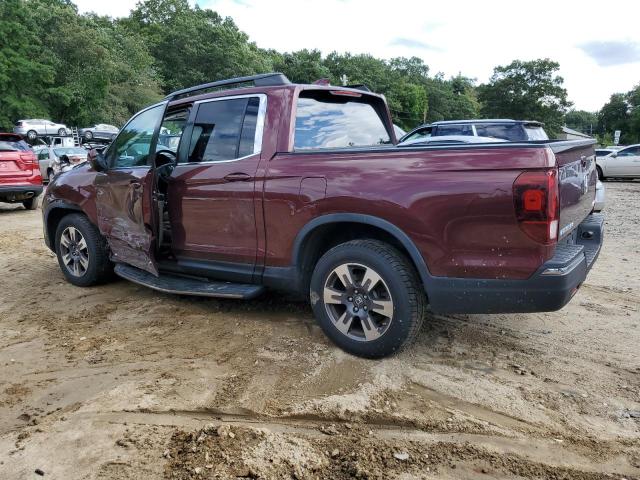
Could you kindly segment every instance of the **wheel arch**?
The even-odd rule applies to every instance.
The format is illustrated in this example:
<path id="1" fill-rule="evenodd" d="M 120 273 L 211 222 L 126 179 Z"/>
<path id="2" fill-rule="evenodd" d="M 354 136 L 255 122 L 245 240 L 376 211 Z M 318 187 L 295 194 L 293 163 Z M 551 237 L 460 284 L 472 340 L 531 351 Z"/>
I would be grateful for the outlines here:
<path id="1" fill-rule="evenodd" d="M 80 213 L 86 215 L 82 208 L 77 205 L 67 202 L 57 201 L 44 211 L 44 222 L 46 237 L 46 245 L 53 251 L 55 251 L 55 234 L 60 221 L 66 216 L 73 213 Z"/>
<path id="2" fill-rule="evenodd" d="M 303 227 L 294 240 L 292 256 L 292 263 L 303 290 L 307 289 L 313 269 L 319 258 L 327 251 L 335 245 L 359 238 L 369 238 L 378 239 L 391 244 L 406 255 L 416 269 L 425 288 L 429 282 L 430 274 L 426 263 L 417 247 L 404 231 L 390 222 L 381 218 L 369 215 L 350 213 L 337 213 L 320 216 L 312 220 Z"/>

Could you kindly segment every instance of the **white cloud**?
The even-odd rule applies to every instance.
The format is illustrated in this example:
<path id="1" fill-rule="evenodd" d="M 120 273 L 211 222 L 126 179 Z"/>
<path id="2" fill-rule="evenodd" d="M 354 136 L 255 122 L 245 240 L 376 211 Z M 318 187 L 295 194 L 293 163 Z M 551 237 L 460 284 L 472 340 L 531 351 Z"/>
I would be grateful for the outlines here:
<path id="1" fill-rule="evenodd" d="M 420 56 L 429 66 L 432 73 L 443 72 L 447 75 L 463 74 L 486 82 L 495 66 L 506 64 L 515 59 L 531 59 L 548 57 L 559 62 L 570 99 L 581 109 L 598 110 L 614 92 L 626 92 L 640 82 L 640 62 L 603 66 L 580 47 L 597 42 L 611 45 L 619 42 L 640 43 L 640 29 L 636 26 L 640 13 L 640 2 L 609 1 L 605 4 L 591 0 L 579 2 L 562 2 L 555 0 L 538 0 L 534 2 L 522 2 L 458 0 L 454 3 L 434 3 L 421 0 L 400 0 L 382 3 L 358 0 L 196 0 L 200 6 L 214 9 L 224 16 L 231 16 L 242 30 L 261 47 L 289 51 L 305 48 L 316 48 L 327 54 L 334 50 L 341 52 L 367 53 L 386 58 L 397 56 Z M 92 10 L 114 16 L 126 15 L 136 1 L 114 0 L 106 3 L 81 0 L 76 2 L 82 11 Z M 421 45 L 437 48 L 417 48 Z"/>

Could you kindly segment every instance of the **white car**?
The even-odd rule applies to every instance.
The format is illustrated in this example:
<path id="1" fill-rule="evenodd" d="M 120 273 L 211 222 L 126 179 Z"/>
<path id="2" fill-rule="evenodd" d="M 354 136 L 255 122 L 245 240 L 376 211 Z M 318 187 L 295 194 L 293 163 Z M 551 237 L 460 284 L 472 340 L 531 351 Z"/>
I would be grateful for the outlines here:
<path id="1" fill-rule="evenodd" d="M 596 156 L 596 162 L 599 179 L 603 180 L 614 177 L 640 178 L 640 144 L 635 144 L 620 149 L 620 150 L 611 152 L 605 156 Z"/>
<path id="2" fill-rule="evenodd" d="M 87 159 L 88 151 L 82 147 L 62 147 L 52 146 L 40 150 L 37 155 L 41 173 L 44 181 L 50 181 L 57 174 L 68 171 L 77 165 L 84 163 Z"/>
<path id="3" fill-rule="evenodd" d="M 55 123 L 49 120 L 39 119 L 28 119 L 26 120 L 20 120 L 15 123 L 13 132 L 27 137 L 29 141 L 33 142 L 39 136 L 49 136 L 53 135 L 62 136 L 67 136 L 69 130 L 66 125 Z"/>
<path id="4" fill-rule="evenodd" d="M 422 137 L 408 139 L 398 144 L 398 146 L 403 147 L 417 145 L 423 145 L 436 144 L 440 145 L 455 144 L 482 143 L 502 143 L 507 142 L 507 140 L 491 137 L 474 136 L 464 135 L 443 135 L 441 136 L 431 136 L 427 137 L 421 136 Z"/>

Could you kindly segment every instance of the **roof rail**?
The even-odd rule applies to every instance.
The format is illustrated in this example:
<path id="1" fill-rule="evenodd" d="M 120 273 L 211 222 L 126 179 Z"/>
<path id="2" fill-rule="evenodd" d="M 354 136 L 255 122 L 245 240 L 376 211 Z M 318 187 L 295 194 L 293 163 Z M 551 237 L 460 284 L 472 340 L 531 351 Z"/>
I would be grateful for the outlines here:
<path id="1" fill-rule="evenodd" d="M 217 87 L 247 83 L 253 83 L 254 86 L 261 87 L 283 85 L 287 85 L 291 83 L 287 77 L 283 74 L 278 72 L 243 77 L 239 77 L 202 84 L 173 92 L 166 96 L 165 99 L 171 101 L 181 96 L 199 91 Z"/>

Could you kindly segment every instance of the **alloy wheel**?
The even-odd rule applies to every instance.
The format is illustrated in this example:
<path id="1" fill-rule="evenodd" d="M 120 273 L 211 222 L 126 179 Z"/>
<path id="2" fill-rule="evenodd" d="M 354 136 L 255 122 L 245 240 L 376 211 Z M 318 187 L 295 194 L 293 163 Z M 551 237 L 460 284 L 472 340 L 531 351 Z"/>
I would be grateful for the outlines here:
<path id="1" fill-rule="evenodd" d="M 373 269 L 365 265 L 354 263 L 344 263 L 333 269 L 328 276 L 324 285 L 323 298 L 327 313 L 337 330 L 346 336 L 354 340 L 368 342 L 380 338 L 387 330 L 393 319 L 394 305 L 388 286 L 379 274 Z"/>
<path id="2" fill-rule="evenodd" d="M 79 230 L 72 226 L 65 228 L 60 238 L 60 253 L 62 261 L 69 273 L 77 277 L 82 277 L 86 272 L 89 266 L 89 254 L 87 244 L 85 239 Z"/>

